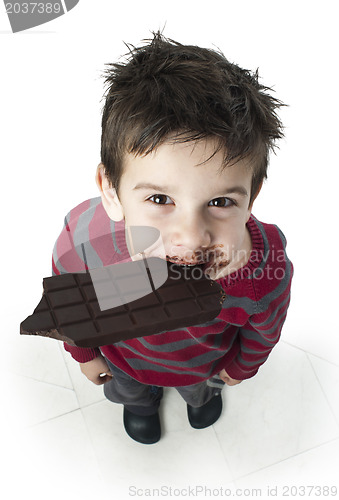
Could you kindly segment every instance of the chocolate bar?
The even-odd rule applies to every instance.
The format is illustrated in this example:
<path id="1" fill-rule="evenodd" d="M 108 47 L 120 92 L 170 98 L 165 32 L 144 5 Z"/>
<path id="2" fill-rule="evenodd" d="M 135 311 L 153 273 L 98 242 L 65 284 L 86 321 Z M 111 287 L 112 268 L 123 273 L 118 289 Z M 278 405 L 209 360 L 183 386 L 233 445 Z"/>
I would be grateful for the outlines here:
<path id="1" fill-rule="evenodd" d="M 96 291 L 98 283 L 94 283 L 90 272 L 63 274 L 43 279 L 44 294 L 32 315 L 27 317 L 20 325 L 20 334 L 37 335 L 54 338 L 79 347 L 96 347 L 134 338 L 201 324 L 212 320 L 219 315 L 225 295 L 220 285 L 205 276 L 200 266 L 187 267 L 167 262 L 167 277 L 159 288 L 154 287 L 158 270 L 162 274 L 164 260 L 151 256 L 147 261 L 147 270 L 150 286 L 150 293 L 142 289 L 137 300 L 130 300 L 119 288 L 119 283 L 111 286 L 110 293 L 114 300 L 108 303 L 117 304 L 117 295 L 121 305 L 108 308 L 99 303 Z M 133 279 L 133 277 L 124 275 L 124 279 Z M 118 271 L 114 277 L 120 276 Z"/>

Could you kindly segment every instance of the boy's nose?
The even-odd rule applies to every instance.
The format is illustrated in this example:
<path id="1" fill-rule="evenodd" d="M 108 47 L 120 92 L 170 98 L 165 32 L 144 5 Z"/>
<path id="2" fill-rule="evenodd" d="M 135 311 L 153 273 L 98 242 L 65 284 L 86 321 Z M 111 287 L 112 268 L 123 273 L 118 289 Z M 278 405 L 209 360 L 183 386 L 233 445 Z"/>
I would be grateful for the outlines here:
<path id="1" fill-rule="evenodd" d="M 171 229 L 171 256 L 176 255 L 183 258 L 188 261 L 191 260 L 195 260 L 194 253 L 202 250 L 210 246 L 211 242 L 211 235 L 207 224 L 199 218 L 194 218 L 186 217 L 179 222 L 175 223 Z M 202 258 L 200 254 L 198 258 Z"/>

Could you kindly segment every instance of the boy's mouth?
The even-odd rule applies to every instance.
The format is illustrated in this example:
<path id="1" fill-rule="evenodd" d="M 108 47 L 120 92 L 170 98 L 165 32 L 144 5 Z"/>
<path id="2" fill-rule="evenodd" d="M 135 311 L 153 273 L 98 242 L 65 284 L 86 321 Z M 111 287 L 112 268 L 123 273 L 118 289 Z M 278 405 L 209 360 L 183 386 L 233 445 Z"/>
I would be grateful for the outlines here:
<path id="1" fill-rule="evenodd" d="M 192 267 L 196 266 L 200 266 L 203 272 L 211 273 L 215 273 L 221 270 L 221 268 L 228 266 L 230 264 L 230 260 L 222 259 L 216 259 L 212 258 L 209 260 L 191 261 L 183 260 L 178 257 L 171 257 L 167 255 L 166 258 L 167 261 L 181 266 Z"/>

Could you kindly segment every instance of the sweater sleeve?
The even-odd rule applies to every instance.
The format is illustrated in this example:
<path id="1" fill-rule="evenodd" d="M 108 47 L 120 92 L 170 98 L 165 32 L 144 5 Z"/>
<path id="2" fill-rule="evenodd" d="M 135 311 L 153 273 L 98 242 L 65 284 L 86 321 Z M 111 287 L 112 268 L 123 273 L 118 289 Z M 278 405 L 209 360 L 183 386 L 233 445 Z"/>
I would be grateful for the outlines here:
<path id="1" fill-rule="evenodd" d="M 274 346 L 276 345 L 280 338 L 282 328 L 286 318 L 290 297 L 290 293 L 288 289 L 287 295 L 277 309 L 270 307 L 262 312 L 249 317 L 248 321 L 244 326 L 239 328 L 238 334 L 239 350 L 237 355 L 230 365 L 225 368 L 230 377 L 237 380 L 241 380 L 251 378 L 258 372 L 259 368 L 267 359 Z"/>
<path id="2" fill-rule="evenodd" d="M 271 245 L 271 251 L 265 254 L 265 265 L 257 268 L 249 280 L 248 293 L 242 304 L 242 316 L 238 317 L 236 322 L 238 329 L 236 340 L 238 347 L 236 357 L 224 368 L 231 378 L 238 380 L 251 378 L 257 373 L 260 367 L 267 359 L 270 353 L 279 340 L 286 317 L 290 301 L 293 266 L 286 253 L 286 238 L 277 226 L 265 225 L 266 233 Z"/>
<path id="3" fill-rule="evenodd" d="M 69 234 L 69 227 L 67 222 L 69 214 L 65 217 L 65 220 L 63 228 L 54 246 L 52 260 L 52 275 L 67 274 L 65 273 L 75 271 L 72 267 L 76 264 L 76 269 L 82 271 L 86 269 L 85 264 L 80 258 L 77 252 L 72 239 Z M 81 348 L 76 346 L 72 346 L 64 342 L 64 347 L 66 351 L 70 353 L 75 360 L 81 363 L 87 362 L 99 356 L 101 353 L 99 348 Z M 65 270 L 65 263 L 62 264 L 60 260 L 56 257 L 60 251 L 60 246 L 65 253 L 67 252 L 67 267 L 70 271 Z"/>

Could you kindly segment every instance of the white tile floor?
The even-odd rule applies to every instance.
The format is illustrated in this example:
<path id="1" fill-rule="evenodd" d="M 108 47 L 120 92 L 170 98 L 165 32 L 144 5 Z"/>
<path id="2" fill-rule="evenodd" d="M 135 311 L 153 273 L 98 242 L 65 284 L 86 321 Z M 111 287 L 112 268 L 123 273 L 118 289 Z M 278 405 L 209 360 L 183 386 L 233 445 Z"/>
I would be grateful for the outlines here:
<path id="1" fill-rule="evenodd" d="M 157 445 L 145 446 L 132 441 L 125 433 L 122 426 L 122 407 L 106 401 L 101 388 L 92 384 L 81 374 L 78 366 L 56 340 L 17 335 L 17 321 L 11 321 L 13 328 L 6 356 L 8 365 L 2 373 L 3 397 L 1 449 L 5 451 L 6 465 L 1 486 L 6 492 L 6 499 L 19 498 L 19 494 L 33 493 L 36 500 L 48 498 L 98 498 L 103 495 L 110 498 L 207 497 L 267 498 L 289 496 L 302 497 L 302 486 L 308 487 L 304 496 L 311 492 L 313 496 L 320 490 L 310 490 L 311 486 L 338 486 L 339 456 L 339 366 L 329 362 L 288 343 L 282 339 L 256 377 L 234 387 L 226 387 L 223 393 L 224 409 L 222 416 L 214 426 L 201 431 L 190 428 L 187 420 L 185 403 L 174 389 L 166 389 L 161 409 L 163 436 Z"/>

